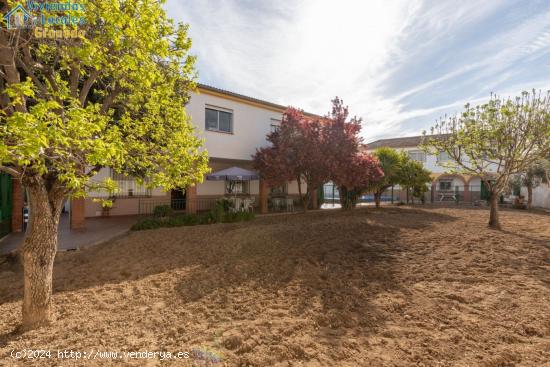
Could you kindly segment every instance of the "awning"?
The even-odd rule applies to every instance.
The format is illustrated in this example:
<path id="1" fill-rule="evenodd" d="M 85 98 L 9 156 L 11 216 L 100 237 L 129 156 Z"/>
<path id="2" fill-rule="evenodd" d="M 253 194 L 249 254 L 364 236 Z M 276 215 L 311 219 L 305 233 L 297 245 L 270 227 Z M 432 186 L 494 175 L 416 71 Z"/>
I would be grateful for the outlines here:
<path id="1" fill-rule="evenodd" d="M 207 175 L 205 179 L 213 181 L 236 180 L 243 180 L 247 181 L 252 180 L 259 180 L 260 178 L 259 174 L 255 171 L 245 169 L 238 167 L 229 167 L 231 168 L 224 169 Z"/>

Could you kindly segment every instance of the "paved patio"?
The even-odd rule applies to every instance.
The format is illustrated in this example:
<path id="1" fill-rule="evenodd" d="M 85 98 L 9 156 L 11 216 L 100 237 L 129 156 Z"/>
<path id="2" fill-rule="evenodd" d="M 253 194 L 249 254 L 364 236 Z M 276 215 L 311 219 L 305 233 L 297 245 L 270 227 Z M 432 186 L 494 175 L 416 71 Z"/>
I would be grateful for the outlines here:
<path id="1" fill-rule="evenodd" d="M 86 218 L 86 229 L 82 231 L 70 230 L 68 214 L 62 214 L 59 228 L 58 239 L 58 250 L 73 250 L 81 247 L 93 245 L 103 242 L 124 234 L 128 232 L 130 228 L 139 218 L 138 216 L 115 216 L 107 218 Z M 8 253 L 18 248 L 22 243 L 24 237 L 24 233 L 11 233 L 0 240 L 0 255 Z"/>

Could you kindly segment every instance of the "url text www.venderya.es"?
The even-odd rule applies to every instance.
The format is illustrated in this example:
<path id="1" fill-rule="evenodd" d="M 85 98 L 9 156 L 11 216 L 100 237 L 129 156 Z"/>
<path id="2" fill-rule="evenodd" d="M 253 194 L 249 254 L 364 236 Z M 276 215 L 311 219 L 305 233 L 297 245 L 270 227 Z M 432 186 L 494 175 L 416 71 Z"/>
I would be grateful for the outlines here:
<path id="1" fill-rule="evenodd" d="M 16 359 L 50 359 L 54 358 L 61 359 L 86 360 L 99 359 L 122 360 L 137 359 L 156 359 L 160 360 L 189 359 L 191 355 L 188 351 L 177 351 L 173 352 L 167 351 L 150 351 L 146 350 L 140 351 L 116 351 L 96 350 L 92 349 L 88 351 L 62 350 L 56 350 L 56 351 L 40 349 L 29 349 L 17 350 L 13 349 L 10 354 L 11 358 Z"/>

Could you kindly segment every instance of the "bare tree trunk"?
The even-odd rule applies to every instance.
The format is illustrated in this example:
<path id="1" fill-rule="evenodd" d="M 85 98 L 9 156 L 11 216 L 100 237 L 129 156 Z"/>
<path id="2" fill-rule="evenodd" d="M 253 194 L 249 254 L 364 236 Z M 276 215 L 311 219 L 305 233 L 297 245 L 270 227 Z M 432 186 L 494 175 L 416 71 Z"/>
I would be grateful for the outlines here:
<path id="1" fill-rule="evenodd" d="M 339 186 L 341 210 L 350 210 L 354 208 L 355 204 L 354 199 L 355 201 L 354 194 L 351 189 L 349 190 L 343 186 Z"/>
<path id="2" fill-rule="evenodd" d="M 381 192 L 377 191 L 374 194 L 375 204 L 376 208 L 380 208 L 381 198 Z"/>
<path id="3" fill-rule="evenodd" d="M 49 193 L 43 181 L 39 178 L 39 182 L 27 187 L 30 205 L 29 218 L 29 224 L 21 251 L 24 270 L 24 296 L 22 314 L 22 330 L 31 330 L 50 323 L 54 320 L 52 305 L 52 277 L 54 260 L 57 249 L 57 239 L 59 219 L 63 200 L 63 195 L 59 193 Z"/>
<path id="4" fill-rule="evenodd" d="M 299 176 L 297 179 L 299 195 L 302 202 L 303 210 L 304 213 L 306 213 L 308 208 L 307 209 L 308 203 L 307 192 L 306 190 L 306 195 L 302 195 L 301 180 Z"/>
<path id="5" fill-rule="evenodd" d="M 529 184 L 527 186 L 528 199 L 527 197 L 527 209 L 531 209 L 532 205 L 533 191 L 533 186 Z"/>
<path id="6" fill-rule="evenodd" d="M 491 228 L 500 230 L 501 228 L 499 220 L 498 205 L 498 194 L 495 192 L 491 192 L 490 203 L 490 212 L 489 227 Z"/>

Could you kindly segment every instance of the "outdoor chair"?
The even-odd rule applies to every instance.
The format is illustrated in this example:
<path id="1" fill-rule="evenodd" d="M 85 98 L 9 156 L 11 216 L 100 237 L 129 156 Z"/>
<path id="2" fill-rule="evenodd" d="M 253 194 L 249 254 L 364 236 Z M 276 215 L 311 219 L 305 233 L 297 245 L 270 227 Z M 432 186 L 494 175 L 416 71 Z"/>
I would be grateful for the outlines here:
<path id="1" fill-rule="evenodd" d="M 242 198 L 232 197 L 228 199 L 231 203 L 232 204 L 230 210 L 232 212 L 237 212 L 241 210 L 242 206 Z"/>
<path id="2" fill-rule="evenodd" d="M 281 199 L 279 198 L 273 198 L 271 199 L 273 210 L 274 211 L 279 211 L 281 209 L 282 203 Z"/>
<path id="3" fill-rule="evenodd" d="M 288 211 L 293 211 L 294 209 L 294 203 L 293 199 L 289 198 L 287 198 L 285 199 L 286 209 Z"/>
<path id="4" fill-rule="evenodd" d="M 252 212 L 253 210 L 255 199 L 254 197 L 251 197 L 244 200 L 244 208 L 243 208 L 245 211 Z"/>

